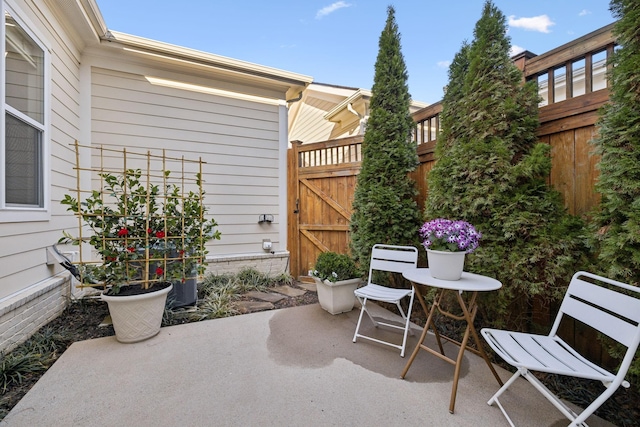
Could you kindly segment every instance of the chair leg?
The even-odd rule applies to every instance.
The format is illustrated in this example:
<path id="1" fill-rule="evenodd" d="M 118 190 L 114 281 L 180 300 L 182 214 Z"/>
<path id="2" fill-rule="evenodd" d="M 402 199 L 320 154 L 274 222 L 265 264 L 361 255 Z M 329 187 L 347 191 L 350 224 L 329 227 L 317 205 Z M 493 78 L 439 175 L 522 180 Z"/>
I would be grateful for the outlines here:
<path id="1" fill-rule="evenodd" d="M 403 315 L 405 318 L 405 327 L 401 351 L 401 357 L 404 357 L 407 339 L 407 337 L 409 333 L 414 334 L 410 330 L 410 318 L 414 297 L 414 293 L 412 293 L 410 299 L 409 305 L 407 310 L 407 314 L 405 317 L 401 310 L 400 310 Z"/>
<path id="2" fill-rule="evenodd" d="M 361 305 L 361 308 L 356 328 L 353 339 L 354 344 L 356 342 L 360 326 L 362 321 L 363 315 L 366 312 L 369 317 L 377 328 L 377 324 L 369 313 L 366 307 L 367 298 L 361 299 L 358 296 L 358 299 Z"/>
<path id="3" fill-rule="evenodd" d="M 514 423 L 512 421 L 504 408 L 500 402 L 499 403 L 498 397 L 502 395 L 521 375 L 523 375 L 522 371 L 519 369 L 490 399 L 487 403 L 492 406 L 495 402 L 511 426 L 514 427 Z"/>
<path id="4" fill-rule="evenodd" d="M 576 417 L 570 425 L 570 427 L 579 426 L 586 426 L 585 420 L 594 413 L 611 395 L 613 395 L 617 388 L 610 385 L 605 391 L 586 408 Z"/>
<path id="5" fill-rule="evenodd" d="M 579 419 L 577 414 L 563 402 L 559 399 L 541 382 L 530 372 L 527 371 L 523 376 L 527 380 L 551 403 L 571 421 L 572 421 L 571 426 L 580 425 L 586 426 L 587 425 L 583 422 L 591 413 L 586 411 L 581 415 L 585 415 L 581 422 L 577 423 L 575 422 Z M 591 409 L 592 413 L 598 407 L 597 406 Z M 592 403 L 588 409 L 594 404 Z"/>

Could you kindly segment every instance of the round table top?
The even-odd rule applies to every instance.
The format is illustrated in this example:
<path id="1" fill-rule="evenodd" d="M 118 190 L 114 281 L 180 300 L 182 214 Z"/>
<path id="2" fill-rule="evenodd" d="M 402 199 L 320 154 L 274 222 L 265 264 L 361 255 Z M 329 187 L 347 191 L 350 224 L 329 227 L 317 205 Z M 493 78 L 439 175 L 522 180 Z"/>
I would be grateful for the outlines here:
<path id="1" fill-rule="evenodd" d="M 414 283 L 444 289 L 463 291 L 489 291 L 496 290 L 502 287 L 501 282 L 493 278 L 477 274 L 467 272 L 463 272 L 460 280 L 445 280 L 433 278 L 430 273 L 428 268 L 407 269 L 403 274 L 406 279 Z"/>

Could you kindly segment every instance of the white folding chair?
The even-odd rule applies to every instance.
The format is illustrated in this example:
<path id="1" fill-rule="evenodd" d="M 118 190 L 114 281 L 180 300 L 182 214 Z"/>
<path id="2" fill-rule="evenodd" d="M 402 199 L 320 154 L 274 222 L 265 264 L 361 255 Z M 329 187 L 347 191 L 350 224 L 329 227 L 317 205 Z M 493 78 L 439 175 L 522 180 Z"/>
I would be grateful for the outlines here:
<path id="1" fill-rule="evenodd" d="M 496 402 L 512 427 L 514 425 L 498 399 L 519 376 L 524 377 L 571 421 L 570 426 L 586 426 L 585 420 L 599 408 L 620 386 L 628 388 L 629 384 L 624 378 L 631 364 L 640 341 L 640 288 L 632 286 L 586 272 L 577 272 L 572 279 L 549 335 L 538 335 L 485 328 L 481 330 L 482 335 L 497 354 L 508 363 L 517 368 L 517 372 L 508 380 L 488 402 L 489 406 Z M 615 374 L 589 361 L 560 338 L 557 333 L 561 320 L 566 315 L 572 317 L 618 342 L 628 348 L 620 366 Z M 560 400 L 529 371 L 536 371 L 601 381 L 607 387 L 593 402 L 578 415 Z"/>
<path id="2" fill-rule="evenodd" d="M 361 305 L 361 309 L 353 340 L 354 344 L 359 337 L 397 348 L 401 350 L 401 357 L 404 357 L 407 337 L 410 329 L 410 318 L 414 297 L 414 288 L 404 289 L 393 288 L 373 283 L 374 277 L 374 271 L 401 273 L 408 269 L 417 268 L 417 262 L 418 252 L 416 248 L 411 246 L 400 246 L 376 244 L 372 250 L 368 281 L 367 285 L 354 291 Z M 402 345 L 397 344 L 361 334 L 359 332 L 363 316 L 365 311 L 376 328 L 380 325 L 402 330 L 404 331 Z M 375 320 L 367 308 L 367 303 L 370 300 L 396 304 L 404 323 L 402 326 Z M 406 297 L 410 298 L 406 315 L 400 304 L 401 300 Z"/>

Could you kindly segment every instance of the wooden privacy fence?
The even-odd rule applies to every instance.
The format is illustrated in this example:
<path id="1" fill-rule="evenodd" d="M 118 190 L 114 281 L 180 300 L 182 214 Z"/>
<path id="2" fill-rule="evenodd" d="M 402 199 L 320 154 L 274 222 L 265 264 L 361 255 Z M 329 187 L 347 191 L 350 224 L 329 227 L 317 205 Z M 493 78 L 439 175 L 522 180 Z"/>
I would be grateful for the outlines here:
<path id="1" fill-rule="evenodd" d="M 349 241 L 348 230 L 357 175 L 360 169 L 362 136 L 354 137 L 305 145 L 294 141 L 288 152 L 288 203 L 289 207 L 288 220 L 288 246 L 290 253 L 290 270 L 294 277 L 306 275 L 315 263 L 317 256 L 323 251 L 334 251 L 340 253 L 349 253 Z"/>
<path id="2" fill-rule="evenodd" d="M 525 80 L 537 80 L 541 99 L 539 114 L 540 123 L 537 133 L 539 140 L 551 146 L 552 167 L 548 182 L 563 194 L 566 210 L 575 215 L 583 215 L 600 202 L 594 187 L 597 176 L 597 157 L 593 154 L 590 142 L 596 134 L 596 121 L 599 117 L 598 110 L 610 98 L 606 76 L 607 60 L 614 51 L 615 42 L 612 24 L 540 56 L 525 52 L 514 58 L 514 63 L 523 71 Z M 343 139 L 306 144 L 294 141 L 288 155 L 288 183 L 289 187 L 288 242 L 291 274 L 295 277 L 307 275 L 320 252 L 329 250 L 341 253 L 349 253 L 349 222 L 357 175 L 360 170 L 362 135 Z M 427 177 L 435 162 L 434 152 L 439 130 L 439 115 L 443 107 L 439 102 L 421 110 L 413 115 L 415 123 L 414 138 L 420 163 L 413 175 L 419 191 L 418 206 L 422 210 L 428 192 Z M 595 360 L 606 360 L 607 356 L 601 353 L 595 336 L 584 331 L 579 325 L 565 325 L 564 329 L 568 340 L 587 350 L 587 355 Z M 536 320 L 543 324 L 550 322 L 548 310 L 541 310 Z"/>

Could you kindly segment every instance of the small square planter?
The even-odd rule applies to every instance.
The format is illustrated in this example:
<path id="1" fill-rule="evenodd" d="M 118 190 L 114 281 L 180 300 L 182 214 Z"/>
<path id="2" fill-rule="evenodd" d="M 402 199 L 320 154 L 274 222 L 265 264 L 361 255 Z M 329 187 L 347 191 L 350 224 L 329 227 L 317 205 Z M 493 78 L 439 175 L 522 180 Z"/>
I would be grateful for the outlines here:
<path id="1" fill-rule="evenodd" d="M 314 277 L 317 287 L 317 293 L 320 306 L 325 310 L 334 315 L 350 311 L 354 308 L 356 298 L 354 294 L 355 289 L 363 282 L 360 278 L 350 279 L 335 282 L 331 282 L 327 280 L 323 281 Z"/>

